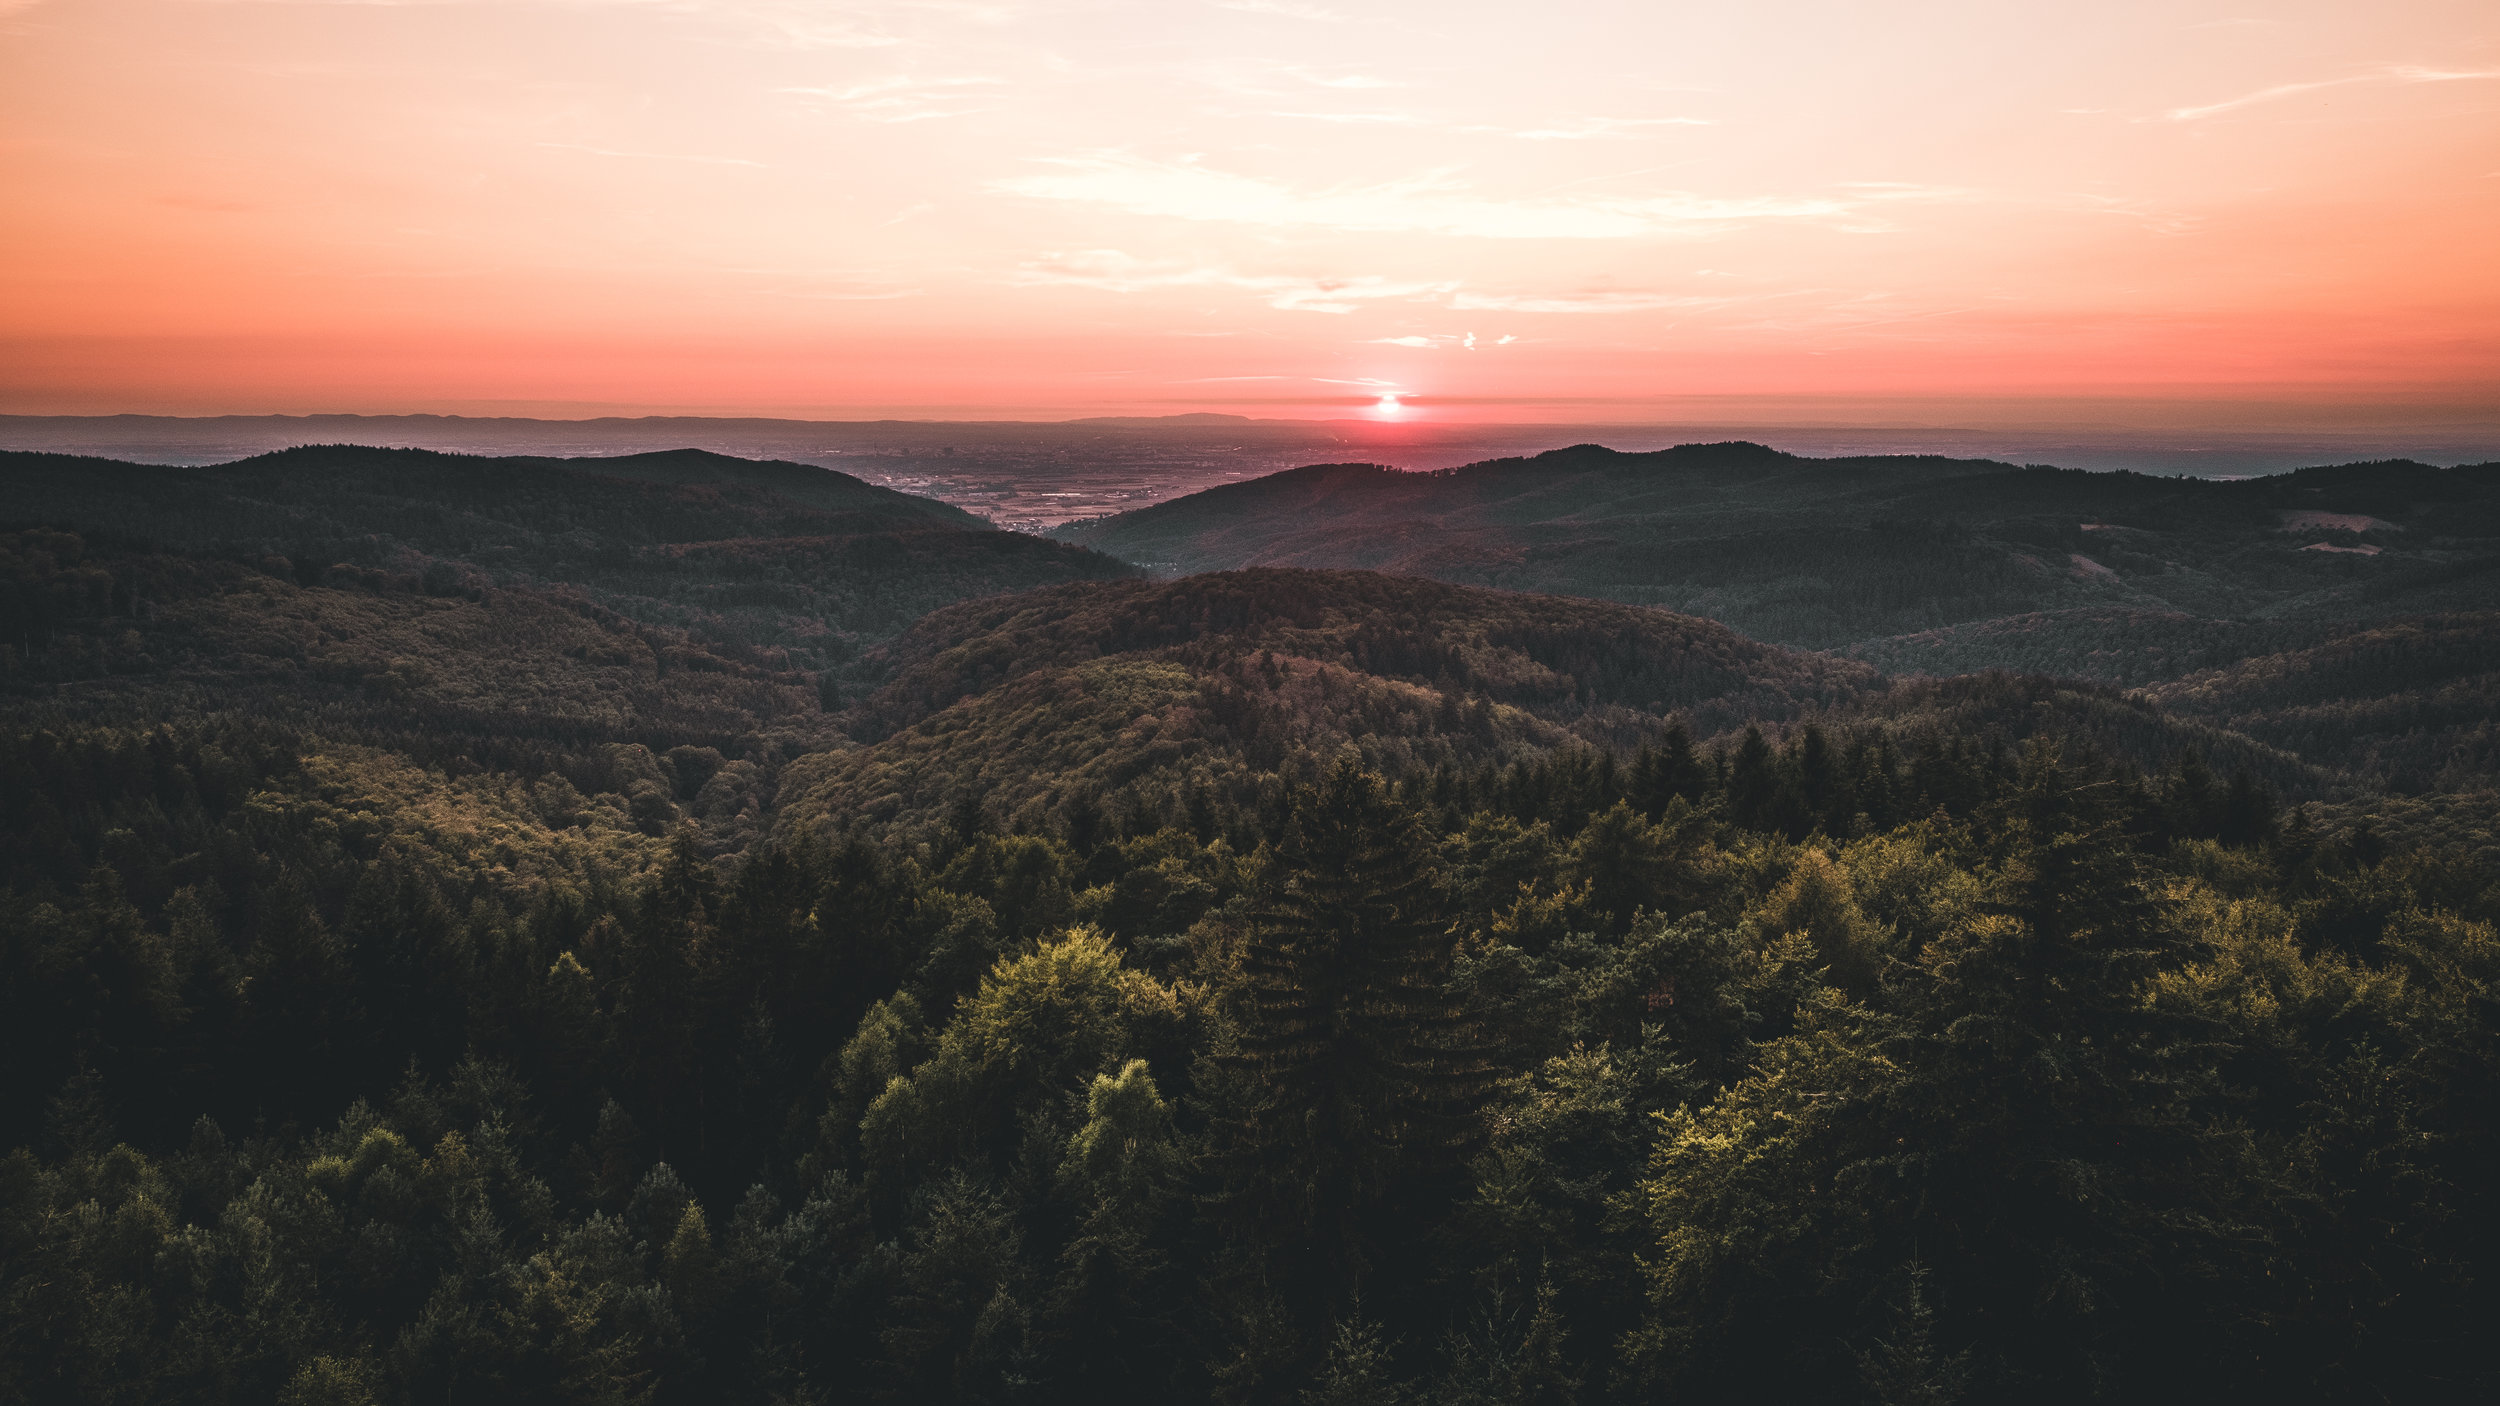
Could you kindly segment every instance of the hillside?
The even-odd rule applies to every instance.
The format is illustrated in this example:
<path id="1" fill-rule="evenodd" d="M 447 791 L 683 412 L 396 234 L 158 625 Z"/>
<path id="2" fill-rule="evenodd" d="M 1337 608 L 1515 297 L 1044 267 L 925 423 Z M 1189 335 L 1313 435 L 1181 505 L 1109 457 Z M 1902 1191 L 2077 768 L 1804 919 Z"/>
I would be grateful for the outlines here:
<path id="1" fill-rule="evenodd" d="M 427 590 L 565 584 L 631 619 L 695 631 L 717 642 L 785 650 L 789 668 L 836 669 L 939 604 L 1054 582 L 1122 577 L 1130 569 L 1098 554 L 995 529 L 961 510 L 818 468 L 687 451 L 595 459 L 495 458 L 320 445 L 203 468 L 162 467 L 56 455 L 0 454 L 0 526 L 46 526 L 258 564 L 273 561 L 306 585 L 320 584 L 336 566 L 413 578 Z"/>
<path id="2" fill-rule="evenodd" d="M 2233 482 L 2026 468 L 1986 461 L 1912 457 L 1810 459 L 1737 442 L 1625 455 L 1592 444 L 1421 475 L 1361 465 L 1313 465 L 1061 529 L 1060 536 L 1172 574 L 1277 564 L 1401 571 L 1448 581 L 1657 605 L 1722 621 L 1758 638 L 1812 649 L 1856 647 L 1894 668 L 1932 660 L 1943 673 L 1994 667 L 2088 673 L 2117 683 L 2142 681 L 2134 661 L 2095 662 L 2090 641 L 2111 613 L 2199 622 L 2352 622 L 2491 603 L 2500 591 L 2500 466 L 2444 470 L 2403 462 L 2349 465 Z M 2265 631 L 2189 631 L 2183 660 L 2190 668 L 2281 645 Z"/>
<path id="3" fill-rule="evenodd" d="M 2199 671 L 2148 690 L 2146 697 L 2173 714 L 2212 722 L 2329 765 L 2376 778 L 2405 793 L 2500 786 L 2500 637 L 2500 612 L 2410 619 L 2344 633 L 2309 647 L 2265 654 L 2225 667 Z"/>
<path id="4" fill-rule="evenodd" d="M 2480 1180 L 2500 1153 L 2493 1013 L 2500 1010 L 2500 808 L 2487 788 L 2493 611 L 2340 626 L 2106 609 L 2042 615 L 2116 665 L 2134 640 L 2201 669 L 2150 689 L 2009 671 L 1908 678 L 1653 606 L 1353 570 L 1262 567 L 1168 579 L 785 468 L 679 458 L 622 467 L 311 452 L 222 479 L 13 461 L 46 524 L 0 527 L 0 1187 L 0 1398 L 38 1402 L 1008 1402 L 1632 1402 L 1960 1400 L 2480 1399 L 2500 1225 Z"/>
<path id="5" fill-rule="evenodd" d="M 1881 687 L 1872 669 L 1759 644 L 1711 622 L 1636 607 L 1468 588 L 1364 572 L 1264 569 L 1159 582 L 1117 582 L 1057 588 L 939 610 L 879 652 L 893 679 L 841 720 L 872 746 L 809 758 L 790 772 L 787 820 L 932 820 L 966 794 L 1013 824 L 1057 824 L 1072 804 L 1176 813 L 1194 791 L 1245 804 L 1275 775 L 1300 776 L 1348 743 L 1384 764 L 1478 766 L 1575 743 L 1633 747 L 1657 735 L 1671 713 L 1710 736 L 1753 719 L 1780 720 Z"/>
<path id="6" fill-rule="evenodd" d="M 1347 747 L 1384 769 L 1474 772 L 1570 753 L 1629 756 L 1673 733 L 1725 758 L 1745 728 L 1757 726 L 1793 758 L 1809 724 L 1843 744 L 1911 756 L 1953 738 L 2014 752 L 2035 738 L 2158 775 L 2193 753 L 2220 774 L 2248 773 L 2283 795 L 2310 800 L 2367 780 L 2103 686 L 2032 675 L 1890 682 L 1860 664 L 1753 641 L 1718 623 L 1645 607 L 1465 587 L 1369 572 L 1263 568 L 1158 581 L 1057 587 L 939 610 L 878 652 L 874 662 L 892 680 L 839 719 L 865 745 L 802 757 L 784 773 L 783 825 L 883 826 L 914 834 L 952 823 L 966 805 L 1011 830 L 1059 829 L 1093 813 L 1173 821 L 1209 806 L 1250 807 L 1278 784 L 1309 778 Z"/>

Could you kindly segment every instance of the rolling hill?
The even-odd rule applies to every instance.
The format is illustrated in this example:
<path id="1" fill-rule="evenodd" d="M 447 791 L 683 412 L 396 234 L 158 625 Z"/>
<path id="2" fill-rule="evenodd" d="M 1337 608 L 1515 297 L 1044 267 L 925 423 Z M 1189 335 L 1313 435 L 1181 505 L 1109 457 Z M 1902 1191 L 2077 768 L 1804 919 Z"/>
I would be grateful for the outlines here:
<path id="1" fill-rule="evenodd" d="M 1909 753 L 1947 736 L 2012 748 L 2039 737 L 2158 773 L 2193 752 L 2224 773 L 2246 771 L 2291 797 L 2322 796 L 2347 777 L 2202 718 L 2184 719 L 2106 685 L 2008 674 L 1895 683 L 1859 662 L 1757 642 L 1717 622 L 1642 606 L 1467 587 L 1375 572 L 1257 568 L 1167 581 L 1077 584 L 947 607 L 880 649 L 872 662 L 891 680 L 839 719 L 864 745 L 810 754 L 785 770 L 781 820 L 789 826 L 938 825 L 967 804 L 1014 830 L 1057 829 L 1080 811 L 1175 817 L 1203 805 L 1254 806 L 1265 788 L 1315 775 L 1347 747 L 1383 768 L 1475 770 L 1572 752 L 1628 755 L 1679 727 L 1713 753 L 1732 749 L 1735 733 L 1755 724 L 1793 746 L 1804 724 Z"/>
<path id="2" fill-rule="evenodd" d="M 266 565 L 314 586 L 338 569 L 406 578 L 427 590 L 565 584 L 633 620 L 698 632 L 714 642 L 782 650 L 784 667 L 837 671 L 863 649 L 944 603 L 1044 584 L 1132 575 L 1129 567 L 1099 554 L 996 529 L 965 511 L 813 466 L 741 459 L 692 450 L 592 459 L 490 458 L 396 449 L 316 445 L 203 468 L 164 467 L 58 455 L 0 453 L 0 525 L 51 528 Z"/>
<path id="3" fill-rule="evenodd" d="M 1016 538 L 832 475 L 689 456 L 587 464 L 328 450 L 190 474 L 74 460 L 0 461 L 18 523 L 0 525 L 0 1397 L 38 1401 L 1452 1401 L 1846 1400 L 1906 1360 L 1907 1400 L 1974 1363 L 1974 1398 L 2150 1400 L 2354 1394 L 2443 1401 L 2483 1370 L 2500 1225 L 2480 1187 L 2495 1154 L 2500 805 L 2489 788 L 2495 611 L 2351 621 L 2059 601 L 1856 652 L 1936 662 L 1997 651 L 2135 673 L 2134 686 L 2003 670 L 1924 678 L 1655 606 L 1351 569 L 1257 567 L 1156 580 L 1081 547 Z M 2325 484 L 2309 521 L 2250 526 L 2200 498 L 2146 526 L 2267 560 L 2284 525 L 2418 554 L 2392 576 L 2358 552 L 2311 554 L 2365 606 L 2473 595 L 2475 502 L 2355 501 Z M 1985 564 L 2042 521 L 2120 525 L 2097 484 L 1936 464 L 1908 466 L 1885 492 L 1966 509 L 1955 549 Z M 1849 491 L 1829 466 L 1770 465 L 1808 519 Z M 1816 570 L 1796 599 L 1868 611 Z"/>
<path id="4" fill-rule="evenodd" d="M 1399 571 L 1454 582 L 1657 605 L 1722 621 L 1758 638 L 1811 649 L 1854 648 L 1892 668 L 1955 673 L 1990 667 L 2078 673 L 2120 683 L 2145 681 L 2143 663 L 2090 646 L 2112 616 L 2188 622 L 2184 653 L 2152 676 L 2166 677 L 2309 640 L 2294 627 L 2472 608 L 2500 598 L 2500 466 L 2442 469 L 2405 462 L 2346 465 L 2244 481 L 2155 478 L 1927 457 L 1806 458 L 1732 442 L 1629 455 L 1590 445 L 1425 474 L 1339 464 L 1292 470 L 1064 528 L 1058 535 L 1170 574 L 1281 564 Z M 2263 624 L 2261 629 L 2205 628 L 2207 622 Z"/>

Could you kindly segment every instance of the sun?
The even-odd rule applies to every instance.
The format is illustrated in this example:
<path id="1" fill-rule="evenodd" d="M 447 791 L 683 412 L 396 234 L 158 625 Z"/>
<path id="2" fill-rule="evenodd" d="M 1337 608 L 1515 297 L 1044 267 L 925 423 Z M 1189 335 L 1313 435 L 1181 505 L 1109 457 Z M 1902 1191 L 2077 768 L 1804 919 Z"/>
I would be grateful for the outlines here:
<path id="1" fill-rule="evenodd" d="M 1373 408 L 1375 414 L 1384 418 L 1393 418 L 1403 413 L 1406 407 L 1402 404 L 1397 393 L 1383 393 Z"/>

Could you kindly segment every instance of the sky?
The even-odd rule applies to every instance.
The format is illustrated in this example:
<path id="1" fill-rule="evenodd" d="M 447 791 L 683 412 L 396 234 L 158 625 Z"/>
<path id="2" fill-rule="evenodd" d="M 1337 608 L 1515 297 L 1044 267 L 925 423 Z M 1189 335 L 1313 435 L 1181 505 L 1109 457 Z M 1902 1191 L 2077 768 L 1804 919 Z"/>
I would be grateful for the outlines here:
<path id="1" fill-rule="evenodd" d="M 1627 423 L 1764 414 L 1877 421 L 2087 416 L 2457 418 L 2500 408 L 2500 7 L 2489 0 L 2102 0 L 2086 6 L 1931 0 L 1507 0 L 0 0 L 0 413 L 670 413 L 1007 418 L 1178 412 Z"/>

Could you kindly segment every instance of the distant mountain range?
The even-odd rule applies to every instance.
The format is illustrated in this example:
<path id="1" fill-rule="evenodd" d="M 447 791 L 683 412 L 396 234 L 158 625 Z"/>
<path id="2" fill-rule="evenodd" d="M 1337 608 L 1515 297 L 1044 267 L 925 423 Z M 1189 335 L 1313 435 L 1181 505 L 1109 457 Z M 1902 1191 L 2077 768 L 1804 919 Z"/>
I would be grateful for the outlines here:
<path id="1" fill-rule="evenodd" d="M 1893 670 L 1952 673 L 1987 667 L 2041 669 L 2134 684 L 2314 639 L 2316 627 L 2493 604 L 2500 589 L 2500 465 L 2442 469 L 2405 461 L 2358 464 L 2231 482 L 2053 470 L 1939 457 L 1804 458 L 1741 441 L 1629 455 L 1590 445 L 1418 475 L 1359 464 L 1318 464 L 1059 529 L 1057 536 L 1172 574 L 1268 565 L 1387 570 L 1468 584 L 1595 597 L 1707 615 L 1759 638 L 1808 648 L 1852 650 Z"/>

